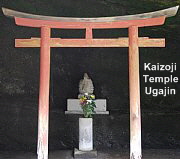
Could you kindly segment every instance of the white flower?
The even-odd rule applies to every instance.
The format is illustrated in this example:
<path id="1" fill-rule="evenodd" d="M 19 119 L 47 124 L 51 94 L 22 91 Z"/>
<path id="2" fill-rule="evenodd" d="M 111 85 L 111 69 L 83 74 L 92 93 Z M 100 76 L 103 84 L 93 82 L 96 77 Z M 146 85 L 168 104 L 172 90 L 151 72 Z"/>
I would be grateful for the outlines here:
<path id="1" fill-rule="evenodd" d="M 91 103 L 93 101 L 91 100 L 87 100 L 88 103 Z"/>

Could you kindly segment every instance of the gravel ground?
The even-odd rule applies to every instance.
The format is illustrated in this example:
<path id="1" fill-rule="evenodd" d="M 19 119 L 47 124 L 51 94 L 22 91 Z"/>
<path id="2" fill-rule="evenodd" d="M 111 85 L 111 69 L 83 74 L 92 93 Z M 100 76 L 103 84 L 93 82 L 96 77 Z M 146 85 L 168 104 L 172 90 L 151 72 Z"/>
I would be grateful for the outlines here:
<path id="1" fill-rule="evenodd" d="M 180 149 L 158 149 L 150 149 L 146 150 L 143 150 L 143 159 L 180 159 Z M 0 159 L 36 159 L 37 157 L 35 153 L 27 152 L 22 152 L 0 151 Z M 129 159 L 129 151 L 127 150 L 119 151 L 121 152 L 115 151 L 110 151 L 106 150 L 108 151 L 98 151 L 98 158 L 96 159 Z M 49 153 L 49 159 L 73 159 L 72 155 L 73 153 L 73 151 L 67 150 L 61 150 L 59 151 L 54 151 Z"/>

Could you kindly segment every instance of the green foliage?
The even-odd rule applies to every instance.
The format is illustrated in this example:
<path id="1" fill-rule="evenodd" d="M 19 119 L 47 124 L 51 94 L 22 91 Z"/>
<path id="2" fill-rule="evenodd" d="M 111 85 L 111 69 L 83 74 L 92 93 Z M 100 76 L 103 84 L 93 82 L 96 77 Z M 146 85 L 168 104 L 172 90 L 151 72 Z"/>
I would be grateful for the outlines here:
<path id="1" fill-rule="evenodd" d="M 85 118 L 92 118 L 92 114 L 95 114 L 94 108 L 96 107 L 95 101 L 93 100 L 95 100 L 95 96 L 93 95 L 84 94 L 80 99 L 80 102 L 83 112 Z"/>

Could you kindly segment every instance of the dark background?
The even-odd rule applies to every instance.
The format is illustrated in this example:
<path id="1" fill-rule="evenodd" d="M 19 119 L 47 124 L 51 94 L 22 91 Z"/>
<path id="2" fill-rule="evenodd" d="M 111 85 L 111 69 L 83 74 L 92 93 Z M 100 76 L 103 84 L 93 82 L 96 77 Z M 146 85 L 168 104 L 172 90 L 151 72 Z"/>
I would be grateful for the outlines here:
<path id="1" fill-rule="evenodd" d="M 50 110 L 50 123 L 49 146 L 50 150 L 71 149 L 78 146 L 78 121 L 79 115 L 65 115 L 66 105 L 67 98 L 77 98 L 78 92 L 78 84 L 84 73 L 87 72 L 94 82 L 96 98 L 106 98 L 110 115 L 94 115 L 94 144 L 97 149 L 116 149 L 129 148 L 129 110 L 128 77 L 128 48 L 51 48 L 51 55 Z M 39 84 L 39 48 L 14 48 L 14 38 L 22 38 L 39 37 L 40 29 L 16 26 L 14 20 L 6 17 L 0 12 L 0 150 L 21 150 L 36 151 L 37 135 L 38 92 Z M 150 62 L 154 64 L 158 63 L 163 64 L 177 63 L 177 71 L 172 74 L 179 77 L 180 69 L 180 16 L 179 14 L 174 17 L 168 18 L 163 26 L 141 28 L 139 32 L 140 36 L 146 36 L 162 38 L 166 38 L 166 48 L 140 48 L 140 55 L 141 98 L 142 118 L 142 142 L 143 148 L 180 148 L 180 89 L 180 84 L 176 83 L 168 84 L 168 86 L 177 90 L 177 94 L 164 97 L 160 96 L 154 97 L 145 94 L 144 90 L 145 86 L 151 86 L 155 88 L 163 88 L 164 84 L 150 84 L 144 83 L 143 74 L 148 74 L 152 76 L 169 76 L 170 72 L 143 72 L 143 64 Z M 36 14 L 59 16 L 84 17 L 114 16 L 121 15 L 134 14 L 158 10 L 174 6 L 180 4 L 179 0 L 174 1 L 168 0 L 128 0 L 124 1 L 118 0 L 68 0 L 64 1 L 58 0 L 1 0 L 0 5 L 15 10 Z M 94 31 L 94 37 L 99 38 L 107 38 L 128 37 L 127 29 L 111 29 L 107 30 L 98 30 Z M 52 37 L 75 38 L 84 38 L 84 30 L 64 30 L 52 29 Z"/>

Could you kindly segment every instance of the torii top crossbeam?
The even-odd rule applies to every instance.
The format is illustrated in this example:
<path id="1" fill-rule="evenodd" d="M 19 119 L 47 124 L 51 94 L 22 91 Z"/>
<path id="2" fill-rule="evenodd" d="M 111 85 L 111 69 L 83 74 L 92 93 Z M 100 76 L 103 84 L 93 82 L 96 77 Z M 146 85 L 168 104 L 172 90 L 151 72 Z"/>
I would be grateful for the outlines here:
<path id="1" fill-rule="evenodd" d="M 153 18 L 161 17 L 165 16 L 166 17 L 170 17 L 176 15 L 177 11 L 179 6 L 175 6 L 177 7 L 174 7 L 166 9 L 153 12 L 146 13 L 133 15 L 121 16 L 107 17 L 89 18 L 83 18 L 65 17 L 59 17 L 47 16 L 37 15 L 20 12 L 5 8 L 1 8 L 3 9 L 4 16 L 5 15 L 9 17 L 26 18 L 34 19 L 39 20 L 53 21 L 62 22 L 109 22 L 122 21 L 135 20 L 139 20 Z M 108 28 L 111 28 L 111 26 L 108 26 Z"/>
<path id="2" fill-rule="evenodd" d="M 138 28 L 140 27 L 161 25 L 165 23 L 165 18 L 170 17 L 176 15 L 179 6 L 170 8 L 154 12 L 133 15 L 123 16 L 108 17 L 92 18 L 83 18 L 61 17 L 57 17 L 37 15 L 30 14 L 19 12 L 5 8 L 2 8 L 5 15 L 14 18 L 17 25 L 31 27 L 41 27 L 41 38 L 21 39 L 16 39 L 15 46 L 18 47 L 41 47 L 40 58 L 40 77 L 39 100 L 38 132 L 38 159 L 48 159 L 48 133 L 49 111 L 49 91 L 50 69 L 50 47 L 129 47 L 129 73 L 130 119 L 130 159 L 140 159 L 142 155 L 141 154 L 141 124 L 140 101 L 139 67 L 139 47 L 165 47 L 165 39 L 150 39 L 146 37 L 140 38 L 138 36 Z M 104 39 L 94 39 L 92 29 L 105 29 L 107 28 L 128 28 L 129 32 L 129 38 Z M 50 28 L 71 29 L 86 29 L 86 34 L 84 39 L 72 39 L 50 38 Z"/>

